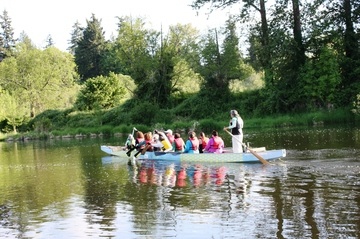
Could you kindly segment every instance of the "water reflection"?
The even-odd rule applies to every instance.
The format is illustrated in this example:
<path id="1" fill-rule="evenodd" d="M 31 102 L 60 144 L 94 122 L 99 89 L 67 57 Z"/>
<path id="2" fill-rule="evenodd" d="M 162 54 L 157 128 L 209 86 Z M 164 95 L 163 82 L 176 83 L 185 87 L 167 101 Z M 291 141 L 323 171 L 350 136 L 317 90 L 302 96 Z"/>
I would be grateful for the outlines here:
<path id="1" fill-rule="evenodd" d="M 147 238 L 343 238 L 360 238 L 360 166 L 359 157 L 360 153 L 356 137 L 344 147 L 345 143 L 338 143 L 349 131 L 335 131 L 334 137 L 328 138 L 328 133 L 306 137 L 303 143 L 295 135 L 302 135 L 291 131 L 287 135 L 281 131 L 282 137 L 298 141 L 293 145 L 289 146 L 288 155 L 283 161 L 276 161 L 275 165 L 267 166 L 260 164 L 179 164 L 144 161 L 135 165 L 128 165 L 128 159 L 105 156 L 99 149 L 99 145 L 109 143 L 96 140 L 67 141 L 63 142 L 0 143 L 0 238 L 7 238 Z M 277 132 L 261 133 L 253 141 L 262 141 L 267 134 L 277 135 Z M 327 147 L 319 147 L 319 143 L 327 139 L 336 140 Z M 307 150 L 300 149 L 305 145 L 316 145 L 315 149 Z"/>
<path id="2" fill-rule="evenodd" d="M 210 183 L 217 185 L 221 185 L 224 183 L 227 172 L 227 168 L 224 166 L 214 166 L 212 167 L 199 164 L 189 165 L 191 164 L 181 165 L 177 165 L 173 163 L 159 162 L 149 160 L 143 161 L 137 164 L 131 164 L 129 168 L 131 177 L 134 183 L 146 184 L 159 186 L 170 187 L 185 187 L 189 185 L 196 187 L 204 186 Z"/>

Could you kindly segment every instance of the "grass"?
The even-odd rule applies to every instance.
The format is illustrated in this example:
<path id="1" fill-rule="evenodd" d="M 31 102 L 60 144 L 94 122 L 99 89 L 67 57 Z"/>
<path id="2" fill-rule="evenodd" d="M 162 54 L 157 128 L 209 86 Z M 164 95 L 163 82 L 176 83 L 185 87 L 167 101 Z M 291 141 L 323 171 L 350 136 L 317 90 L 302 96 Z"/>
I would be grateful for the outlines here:
<path id="1" fill-rule="evenodd" d="M 227 126 L 229 122 L 229 118 L 220 121 L 215 119 L 206 119 L 198 121 L 177 121 L 170 124 L 160 123 L 151 126 L 143 125 L 134 125 L 122 124 L 117 126 L 105 125 L 96 127 L 92 126 L 84 127 L 69 127 L 62 129 L 58 129 L 47 132 L 29 132 L 16 134 L 8 133 L 0 133 L 0 142 L 10 138 L 17 140 L 26 138 L 45 139 L 52 137 L 93 137 L 101 134 L 102 135 L 113 136 L 132 133 L 133 127 L 143 132 L 153 131 L 154 129 L 165 130 L 169 128 L 174 131 L 181 132 L 184 137 L 189 130 L 195 130 L 198 134 L 202 131 L 208 134 L 210 134 L 212 130 L 222 130 L 224 126 Z M 355 125 L 360 123 L 360 116 L 356 115 L 345 109 L 337 109 L 339 110 L 327 111 L 320 111 L 301 114 L 291 114 L 265 117 L 248 119 L 244 119 L 244 129 L 256 129 L 277 128 L 303 126 L 319 126 L 330 125 L 351 124 Z"/>

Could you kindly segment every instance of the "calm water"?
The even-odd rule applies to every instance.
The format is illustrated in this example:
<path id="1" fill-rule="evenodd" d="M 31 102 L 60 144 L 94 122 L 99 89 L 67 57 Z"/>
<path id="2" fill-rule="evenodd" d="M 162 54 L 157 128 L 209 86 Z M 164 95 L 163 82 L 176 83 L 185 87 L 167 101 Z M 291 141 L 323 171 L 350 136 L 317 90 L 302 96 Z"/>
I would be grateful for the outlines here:
<path id="1" fill-rule="evenodd" d="M 148 162 L 132 166 L 127 165 L 127 160 L 108 156 L 99 150 L 101 144 L 124 144 L 125 139 L 88 139 L 56 140 L 43 142 L 26 142 L 0 143 L 0 238 L 219 238 L 360 238 L 360 130 L 352 128 L 307 128 L 257 132 L 247 132 L 246 139 L 253 146 L 264 146 L 269 149 L 280 148 L 287 148 L 288 157 L 269 166 L 258 164 L 198 164 L 176 165 Z"/>

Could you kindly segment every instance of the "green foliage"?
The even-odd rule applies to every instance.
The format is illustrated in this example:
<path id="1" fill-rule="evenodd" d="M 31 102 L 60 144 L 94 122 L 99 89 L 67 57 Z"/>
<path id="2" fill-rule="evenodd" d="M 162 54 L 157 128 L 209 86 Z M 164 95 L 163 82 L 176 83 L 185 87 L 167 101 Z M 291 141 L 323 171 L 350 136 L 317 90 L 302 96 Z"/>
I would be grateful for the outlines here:
<path id="1" fill-rule="evenodd" d="M 165 124 L 170 124 L 176 119 L 176 115 L 174 114 L 172 110 L 166 109 L 161 109 L 157 110 L 155 115 L 154 118 L 154 122 Z"/>
<path id="2" fill-rule="evenodd" d="M 223 128 L 223 127 L 228 125 L 228 123 L 224 121 L 220 121 L 211 119 L 203 119 L 205 120 L 200 120 L 199 123 L 200 123 L 199 128 L 202 130 L 200 131 L 208 132 L 209 135 L 212 131 L 213 130 L 217 130 L 219 133 Z"/>
<path id="3" fill-rule="evenodd" d="M 76 43 L 75 52 L 75 62 L 82 82 L 86 81 L 87 79 L 96 77 L 100 75 L 102 71 L 101 67 L 101 63 L 102 55 L 105 51 L 105 38 L 103 29 L 101 26 L 101 20 L 97 19 L 93 13 L 91 19 L 87 21 L 87 26 L 83 31 L 80 38 Z"/>
<path id="4" fill-rule="evenodd" d="M 175 114 L 186 118 L 195 119 L 200 119 L 204 117 L 204 116 L 209 117 L 210 117 L 215 114 L 214 109 L 213 107 L 209 106 L 209 101 L 203 97 L 202 97 L 198 95 L 193 95 L 185 100 L 180 104 L 175 107 L 174 110 Z"/>
<path id="5" fill-rule="evenodd" d="M 76 128 L 77 127 L 94 127 L 102 125 L 99 123 L 101 120 L 102 119 L 99 120 L 96 116 L 95 117 L 93 112 L 74 112 L 70 114 L 69 114 L 67 118 L 68 118 L 67 122 L 66 127 Z"/>
<path id="6" fill-rule="evenodd" d="M 112 56 L 106 60 L 113 62 L 115 71 L 115 73 L 120 73 L 131 76 L 134 80 L 139 90 L 139 86 L 145 84 L 148 80 L 152 79 L 154 68 L 154 64 L 153 53 L 156 52 L 158 46 L 157 38 L 158 40 L 159 33 L 147 30 L 145 27 L 145 22 L 140 18 L 133 19 L 132 17 L 123 17 L 119 18 L 118 29 L 118 36 L 111 48 Z M 138 95 L 142 96 L 140 91 Z"/>
<path id="7" fill-rule="evenodd" d="M 34 126 L 34 131 L 37 132 L 41 133 L 48 132 L 49 132 L 52 127 L 52 123 L 50 119 L 48 118 L 43 118 L 43 119 L 35 121 Z"/>
<path id="8" fill-rule="evenodd" d="M 325 108 L 329 104 L 333 104 L 336 97 L 338 91 L 338 87 L 341 82 L 340 69 L 334 50 L 327 47 L 325 47 L 320 50 L 319 56 L 309 60 L 306 64 L 300 79 L 302 79 L 298 91 L 300 94 L 299 96 L 303 99 L 301 103 L 306 104 L 308 109 L 319 108 Z"/>
<path id="9" fill-rule="evenodd" d="M 30 120 L 28 124 L 29 128 L 35 131 L 40 132 L 44 132 L 51 131 L 58 128 L 65 126 L 67 123 L 67 116 L 70 112 L 71 111 L 51 110 L 46 110 L 38 115 L 34 118 Z"/>
<path id="10" fill-rule="evenodd" d="M 43 51 L 27 46 L 24 42 L 18 45 L 16 56 L 7 58 L 0 63 L 0 85 L 6 90 L 21 104 L 16 107 L 29 109 L 23 117 L 34 117 L 39 112 L 49 109 L 56 109 L 70 107 L 73 103 L 74 97 L 78 91 L 75 82 L 77 76 L 75 70 L 75 64 L 71 55 L 67 53 L 64 53 L 55 48 L 51 47 Z"/>
<path id="11" fill-rule="evenodd" d="M 359 92 L 358 76 L 360 72 L 358 42 L 359 20 L 357 16 L 358 2 L 344 5 L 341 1 L 311 2 L 302 5 L 301 12 L 297 11 L 297 1 L 293 1 L 295 8 L 289 7 L 290 1 L 278 1 L 265 7 L 264 1 L 253 1 L 245 0 L 239 12 L 245 14 L 229 18 L 223 29 L 213 29 L 201 38 L 197 30 L 189 25 L 171 26 L 167 35 L 162 32 L 147 29 L 143 19 L 127 17 L 119 18 L 117 37 L 105 43 L 100 21 L 93 15 L 86 28 L 75 25 L 70 48 L 75 54 L 75 63 L 71 54 L 63 54 L 52 46 L 42 51 L 33 46 L 30 39 L 24 34 L 13 55 L 3 60 L 0 65 L 0 85 L 6 94 L 1 93 L 0 102 L 5 105 L 0 110 L 0 121 L 13 122 L 4 112 L 16 120 L 22 118 L 17 114 L 25 109 L 25 116 L 36 116 L 38 112 L 46 111 L 42 117 L 37 117 L 30 125 L 40 131 L 49 131 L 59 128 L 99 128 L 108 124 L 113 128 L 121 126 L 125 128 L 137 123 L 146 131 L 148 126 L 167 127 L 173 125 L 185 131 L 195 127 L 215 128 L 217 122 L 227 121 L 229 109 L 237 109 L 244 118 L 246 127 L 250 118 L 267 116 L 253 126 L 283 126 L 297 124 L 314 124 L 318 122 L 331 122 L 330 116 L 322 113 L 327 108 L 348 107 L 346 103 L 355 101 L 352 109 L 357 113 L 359 108 L 356 96 Z M 248 59 L 244 60 L 240 49 L 241 43 L 237 35 L 239 19 L 247 21 L 250 17 L 261 20 L 253 23 L 250 30 Z M 60 109 L 71 109 L 79 89 L 75 83 L 78 77 L 75 71 L 75 65 L 79 70 L 82 80 L 88 80 L 77 99 L 77 107 L 90 112 L 61 112 Z M 231 6 L 239 1 L 202 0 L 192 3 L 199 8 L 211 2 L 215 8 Z M 349 110 L 343 117 L 335 110 L 331 115 L 335 122 L 354 117 Z M 311 117 L 293 117 L 300 112 L 308 112 Z M 271 116 L 286 115 L 273 121 Z M 47 109 L 58 109 L 54 113 L 46 112 Z M 244 62 L 250 62 L 256 71 L 251 66 Z M 303 25 L 299 28 L 300 20 Z"/>
<path id="12" fill-rule="evenodd" d="M 142 102 L 133 108 L 131 112 L 130 119 L 133 124 L 138 124 L 151 125 L 157 122 L 154 121 L 155 116 L 159 110 L 160 109 L 158 105 L 150 103 L 151 102 Z"/>
<path id="13" fill-rule="evenodd" d="M 112 109 L 105 112 L 104 113 L 102 119 L 103 124 L 111 125 L 114 126 L 118 125 L 127 124 L 129 121 L 130 123 L 130 114 L 122 109 L 121 107 L 116 107 Z"/>
<path id="14" fill-rule="evenodd" d="M 0 120 L 5 119 L 6 119 L 7 124 L 13 127 L 14 134 L 15 133 L 17 132 L 17 127 L 25 123 L 25 122 L 28 118 L 26 113 L 30 110 L 18 99 L 7 91 L 0 88 L 0 103 L 2 106 L 0 109 Z"/>
<path id="15" fill-rule="evenodd" d="M 125 88 L 121 84 L 120 80 L 114 74 L 110 74 L 110 76 L 104 77 L 105 76 L 100 76 L 93 78 L 88 79 L 84 84 L 84 87 L 82 88 L 75 104 L 75 107 L 80 110 L 108 109 L 119 105 L 126 92 Z"/>

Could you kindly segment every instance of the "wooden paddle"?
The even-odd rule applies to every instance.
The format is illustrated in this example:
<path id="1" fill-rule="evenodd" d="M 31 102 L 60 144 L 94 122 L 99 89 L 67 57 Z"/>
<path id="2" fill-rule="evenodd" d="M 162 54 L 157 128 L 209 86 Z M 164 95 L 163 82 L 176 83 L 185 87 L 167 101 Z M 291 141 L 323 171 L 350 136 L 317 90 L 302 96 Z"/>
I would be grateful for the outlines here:
<path id="1" fill-rule="evenodd" d="M 143 149 L 138 151 L 134 156 L 135 158 L 141 153 L 143 156 L 147 150 L 147 149 L 151 147 L 151 145 L 147 144 Z"/>
<path id="2" fill-rule="evenodd" d="M 250 151 L 260 162 L 266 165 L 270 163 L 267 161 L 254 151 L 250 148 L 248 147 L 232 134 L 225 128 L 224 127 L 224 131 L 225 131 L 230 135 L 233 137 Z"/>

